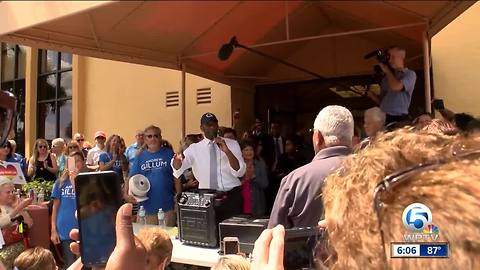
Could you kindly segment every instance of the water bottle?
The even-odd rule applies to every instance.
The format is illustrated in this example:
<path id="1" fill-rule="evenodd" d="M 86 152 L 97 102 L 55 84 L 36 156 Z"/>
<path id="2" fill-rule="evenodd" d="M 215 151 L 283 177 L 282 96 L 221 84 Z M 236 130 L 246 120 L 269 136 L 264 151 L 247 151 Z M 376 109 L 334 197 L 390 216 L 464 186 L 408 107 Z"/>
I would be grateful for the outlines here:
<path id="1" fill-rule="evenodd" d="M 162 208 L 160 208 L 158 212 L 158 223 L 161 228 L 165 228 L 166 227 L 165 214 L 166 213 L 164 213 Z"/>
<path id="2" fill-rule="evenodd" d="M 20 189 L 16 189 L 16 195 L 17 199 L 20 199 L 21 197 L 21 193 Z"/>
<path id="3" fill-rule="evenodd" d="M 37 200 L 39 204 L 43 202 L 44 202 L 44 194 L 45 196 L 44 191 L 42 188 L 38 194 L 37 199 Z"/>
<path id="4" fill-rule="evenodd" d="M 146 212 L 142 204 L 139 209 L 137 215 L 137 223 L 139 223 L 141 225 L 146 225 Z"/>

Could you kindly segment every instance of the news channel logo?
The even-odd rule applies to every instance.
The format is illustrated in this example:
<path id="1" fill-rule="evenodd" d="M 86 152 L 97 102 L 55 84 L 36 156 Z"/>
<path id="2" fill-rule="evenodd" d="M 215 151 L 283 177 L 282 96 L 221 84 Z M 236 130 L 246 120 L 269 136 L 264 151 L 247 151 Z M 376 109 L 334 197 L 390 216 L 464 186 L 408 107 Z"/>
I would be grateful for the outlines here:
<path id="1" fill-rule="evenodd" d="M 402 221 L 404 226 L 409 233 L 404 234 L 404 241 L 427 241 L 430 239 L 434 241 L 438 240 L 439 236 L 439 228 L 432 223 L 433 216 L 431 211 L 428 206 L 421 203 L 412 203 L 405 208 L 402 215 Z"/>

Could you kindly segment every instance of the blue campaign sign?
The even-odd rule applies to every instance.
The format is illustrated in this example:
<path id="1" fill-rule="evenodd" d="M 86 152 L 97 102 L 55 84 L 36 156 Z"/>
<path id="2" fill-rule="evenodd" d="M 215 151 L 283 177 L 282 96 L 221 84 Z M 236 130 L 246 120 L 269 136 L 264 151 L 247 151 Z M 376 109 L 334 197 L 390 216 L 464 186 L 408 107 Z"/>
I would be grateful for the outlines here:
<path id="1" fill-rule="evenodd" d="M 420 247 L 420 257 L 448 257 L 449 253 L 449 244 L 447 243 L 434 243 L 430 244 L 421 244 Z"/>

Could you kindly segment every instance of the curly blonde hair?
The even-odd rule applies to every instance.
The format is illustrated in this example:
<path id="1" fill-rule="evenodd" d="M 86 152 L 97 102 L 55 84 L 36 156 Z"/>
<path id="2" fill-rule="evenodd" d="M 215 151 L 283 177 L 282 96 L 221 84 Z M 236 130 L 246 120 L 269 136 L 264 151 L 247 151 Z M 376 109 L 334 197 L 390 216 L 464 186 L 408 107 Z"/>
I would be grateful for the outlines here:
<path id="1" fill-rule="evenodd" d="M 467 151 L 478 147 L 480 140 L 476 138 L 464 138 L 417 132 L 404 129 L 384 134 L 376 139 L 365 149 L 345 159 L 342 168 L 327 178 L 323 193 L 324 204 L 330 243 L 337 256 L 337 261 L 333 263 L 332 269 L 480 269 L 480 241 L 477 237 L 480 233 L 478 213 L 480 213 L 480 160 L 454 160 L 435 169 L 414 175 L 382 199 L 384 206 L 381 210 L 383 216 L 381 226 L 384 236 L 383 247 L 376 213 L 373 206 L 374 189 L 385 176 L 410 166 L 452 158 L 452 152 Z M 431 210 L 433 215 L 433 222 L 440 230 L 439 241 L 448 241 L 451 247 L 449 259 L 390 259 L 390 242 L 403 242 L 404 228 L 401 220 L 403 210 L 410 204 L 415 202 L 425 203 Z"/>
<path id="2" fill-rule="evenodd" d="M 138 233 L 137 237 L 144 246 L 146 250 L 147 254 L 147 269 L 150 270 L 158 269 L 158 266 L 164 262 L 166 267 L 169 264 L 172 256 L 173 246 L 172 242 L 169 236 L 166 231 L 160 228 L 153 228 L 149 228 L 143 229 Z"/>

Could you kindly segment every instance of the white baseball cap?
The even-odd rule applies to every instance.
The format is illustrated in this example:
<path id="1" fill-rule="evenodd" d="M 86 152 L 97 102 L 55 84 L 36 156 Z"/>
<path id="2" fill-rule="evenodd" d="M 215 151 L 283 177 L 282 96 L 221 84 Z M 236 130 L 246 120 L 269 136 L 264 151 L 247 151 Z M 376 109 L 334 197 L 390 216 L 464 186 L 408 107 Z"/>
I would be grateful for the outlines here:
<path id="1" fill-rule="evenodd" d="M 150 189 L 150 183 L 148 179 L 144 176 L 140 174 L 137 174 L 132 176 L 129 180 L 129 190 L 128 194 L 132 196 L 136 199 L 137 202 L 142 202 L 146 200 L 148 200 L 147 194 Z"/>
<path id="2" fill-rule="evenodd" d="M 4 176 L 0 176 L 0 186 L 1 186 L 5 184 L 13 184 L 13 182 L 8 178 Z"/>

